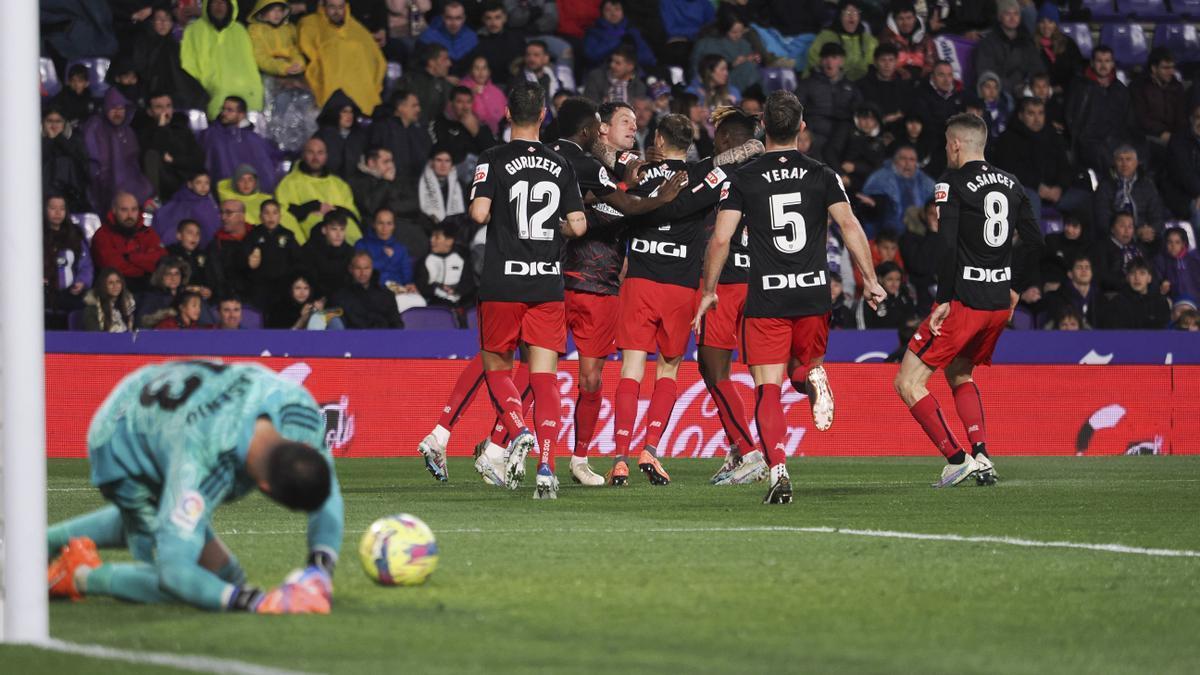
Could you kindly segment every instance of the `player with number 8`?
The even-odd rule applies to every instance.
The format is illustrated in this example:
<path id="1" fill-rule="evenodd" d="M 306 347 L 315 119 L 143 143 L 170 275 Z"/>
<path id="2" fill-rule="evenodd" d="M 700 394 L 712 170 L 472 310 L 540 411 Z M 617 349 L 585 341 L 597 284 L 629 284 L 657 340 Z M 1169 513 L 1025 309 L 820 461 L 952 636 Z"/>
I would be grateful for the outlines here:
<path id="1" fill-rule="evenodd" d="M 1028 255 L 1037 260 L 1044 239 L 1025 189 L 1013 175 L 987 163 L 983 155 L 988 133 L 986 123 L 973 113 L 952 116 L 946 126 L 946 146 L 949 170 L 934 187 L 942 240 L 947 243 L 939 271 L 935 307 L 910 341 L 894 383 L 897 392 L 947 462 L 935 487 L 953 487 L 974 476 L 979 485 L 995 484 L 997 475 L 986 446 L 986 433 L 981 396 L 972 376 L 975 365 L 989 365 L 994 348 L 1010 317 L 1015 295 L 1011 291 L 1013 218 L 1022 241 L 1033 248 Z M 949 429 L 938 402 L 925 386 L 935 370 L 942 367 L 953 392 L 955 406 L 972 446 L 968 454 Z"/>
<path id="2" fill-rule="evenodd" d="M 717 303 L 716 286 L 739 224 L 744 222 L 749 235 L 750 264 L 742 342 L 743 360 L 749 365 L 756 387 L 756 421 L 769 468 L 769 490 L 763 503 L 784 505 L 792 500 L 792 488 L 785 461 L 786 426 L 781 401 L 781 384 L 786 374 L 797 389 L 808 394 L 818 430 L 827 430 L 833 422 L 833 396 L 822 364 L 828 339 L 831 305 L 825 244 L 830 216 L 840 226 L 846 245 L 864 280 L 864 299 L 874 308 L 885 296 L 875 277 L 867 238 L 853 213 L 840 179 L 832 169 L 796 150 L 797 137 L 803 128 L 803 106 L 791 92 L 779 91 L 769 95 L 764 111 L 766 153 L 736 170 L 724 187 L 705 265 L 704 292 L 693 324 L 699 332 L 703 314 Z"/>

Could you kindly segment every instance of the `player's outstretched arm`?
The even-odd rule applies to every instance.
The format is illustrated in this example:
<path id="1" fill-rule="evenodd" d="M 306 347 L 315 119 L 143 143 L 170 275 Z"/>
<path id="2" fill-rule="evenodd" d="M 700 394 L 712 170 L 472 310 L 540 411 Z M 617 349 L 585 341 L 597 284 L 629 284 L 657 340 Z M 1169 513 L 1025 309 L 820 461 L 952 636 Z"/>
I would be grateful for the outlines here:
<path id="1" fill-rule="evenodd" d="M 685 171 L 680 171 L 656 190 L 655 195 L 644 198 L 640 198 L 619 190 L 613 192 L 600 200 L 613 207 L 626 216 L 638 216 L 655 210 L 673 201 L 687 182 L 687 175 Z"/>
<path id="2" fill-rule="evenodd" d="M 861 224 L 853 212 L 848 202 L 837 202 L 829 206 L 829 213 L 840 227 L 844 241 L 854 264 L 863 278 L 863 296 L 871 308 L 877 308 L 887 295 L 878 282 L 872 262 L 869 243 Z"/>
<path id="3" fill-rule="evenodd" d="M 469 209 L 469 215 L 474 222 L 479 225 L 485 225 L 489 222 L 492 202 L 491 197 L 476 197 L 471 201 Z"/>
<path id="4" fill-rule="evenodd" d="M 310 513 L 308 517 L 307 540 L 309 555 L 307 561 L 308 566 L 321 568 L 331 576 L 339 556 L 343 538 L 344 524 L 344 503 L 336 473 L 332 472 L 332 462 L 330 494 L 321 508 Z"/>
<path id="5" fill-rule="evenodd" d="M 703 276 L 703 295 L 693 321 L 694 330 L 699 334 L 703 315 L 717 304 L 716 287 L 729 253 L 730 243 L 742 218 L 742 212 L 735 210 L 723 210 L 718 212 L 713 232 L 706 253 Z"/>

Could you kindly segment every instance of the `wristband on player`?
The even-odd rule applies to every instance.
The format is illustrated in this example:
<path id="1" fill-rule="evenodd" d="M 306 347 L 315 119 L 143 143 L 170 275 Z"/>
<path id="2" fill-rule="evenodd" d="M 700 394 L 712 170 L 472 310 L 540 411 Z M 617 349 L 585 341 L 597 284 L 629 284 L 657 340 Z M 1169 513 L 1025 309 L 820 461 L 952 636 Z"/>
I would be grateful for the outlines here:
<path id="1" fill-rule="evenodd" d="M 333 554 L 329 551 L 321 549 L 310 551 L 307 561 L 307 566 L 316 567 L 322 570 L 331 577 L 336 566 L 336 559 Z"/>
<path id="2" fill-rule="evenodd" d="M 236 586 L 227 608 L 231 611 L 255 612 L 265 596 L 262 590 L 256 587 L 250 586 Z"/>

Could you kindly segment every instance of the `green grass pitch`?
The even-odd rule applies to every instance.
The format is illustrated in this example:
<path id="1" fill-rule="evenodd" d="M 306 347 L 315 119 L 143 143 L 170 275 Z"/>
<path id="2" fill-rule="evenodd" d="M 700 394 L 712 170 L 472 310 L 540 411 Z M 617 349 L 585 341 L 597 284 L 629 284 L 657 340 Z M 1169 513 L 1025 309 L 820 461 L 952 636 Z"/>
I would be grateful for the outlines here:
<path id="1" fill-rule="evenodd" d="M 760 505 L 764 484 L 719 489 L 706 485 L 717 460 L 668 461 L 674 484 L 654 489 L 636 474 L 626 490 L 579 488 L 566 483 L 566 460 L 559 463 L 564 487 L 557 502 L 534 502 L 531 487 L 514 493 L 482 485 L 466 460 L 451 460 L 451 484 L 436 484 L 415 460 L 341 460 L 337 466 L 346 496 L 346 539 L 336 579 L 334 614 L 324 617 L 267 617 L 209 614 L 178 606 L 135 606 L 100 598 L 51 604 L 51 630 L 58 639 L 134 650 L 223 657 L 279 668 L 318 672 L 506 673 L 773 672 L 926 673 L 1195 673 L 1200 664 L 1200 558 L 966 542 L 879 538 L 767 528 L 831 527 L 988 536 L 1200 551 L 1200 457 L 1134 457 L 1126 458 L 1000 458 L 1001 483 L 993 488 L 930 489 L 941 463 L 930 459 L 808 459 L 791 462 L 798 495 L 790 507 Z M 303 519 L 255 496 L 218 510 L 215 527 L 240 558 L 254 583 L 272 585 L 304 560 Z M 374 518 L 394 512 L 411 512 L 428 522 L 440 539 L 441 564 L 425 587 L 376 588 L 358 567 L 357 538 Z M 87 487 L 85 461 L 55 460 L 49 468 L 49 515 L 53 521 L 96 507 L 102 498 Z M 0 670 L 7 672 L 152 672 L 147 668 L 25 649 L 0 649 Z"/>

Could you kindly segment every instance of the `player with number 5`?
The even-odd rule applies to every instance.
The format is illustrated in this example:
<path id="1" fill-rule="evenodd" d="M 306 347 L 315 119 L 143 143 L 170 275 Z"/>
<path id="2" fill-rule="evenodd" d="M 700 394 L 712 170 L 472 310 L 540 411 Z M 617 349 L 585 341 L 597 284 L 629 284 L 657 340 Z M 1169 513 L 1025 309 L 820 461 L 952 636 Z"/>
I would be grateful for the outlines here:
<path id="1" fill-rule="evenodd" d="M 873 308 L 886 297 L 875 276 L 868 242 L 837 174 L 827 166 L 800 153 L 795 144 L 803 127 L 803 107 L 791 92 L 777 91 L 769 95 L 764 111 L 766 153 L 738 169 L 725 184 L 705 263 L 704 292 L 693 324 L 698 333 L 704 313 L 717 304 L 716 286 L 730 249 L 730 241 L 743 220 L 749 234 L 750 264 L 742 342 L 743 360 L 749 365 L 756 389 L 756 420 L 770 472 L 770 486 L 764 504 L 790 504 L 792 489 L 785 461 L 786 426 L 781 401 L 781 383 L 789 375 L 793 386 L 809 396 L 816 427 L 824 432 L 833 424 L 833 396 L 823 364 L 828 338 L 831 304 L 826 246 L 830 216 L 839 226 L 854 263 L 864 278 L 864 298 Z"/>
<path id="2" fill-rule="evenodd" d="M 910 341 L 894 386 L 913 416 L 948 462 L 934 487 L 953 487 L 974 476 L 979 485 L 995 484 L 997 474 L 986 447 L 986 432 L 981 396 L 972 376 L 975 365 L 989 365 L 996 343 L 1010 317 L 1016 296 L 1011 292 L 1013 224 L 1030 250 L 1031 259 L 1038 259 L 1044 238 L 1024 188 L 1013 175 L 985 162 L 984 153 L 987 137 L 987 124 L 975 114 L 965 113 L 950 117 L 946 129 L 946 148 L 949 170 L 935 186 L 935 197 L 944 247 L 934 308 Z M 969 453 L 959 443 L 946 422 L 938 402 L 925 386 L 936 368 L 943 368 L 971 446 Z"/>
<path id="3" fill-rule="evenodd" d="M 560 415 L 560 400 L 557 385 L 557 363 L 566 346 L 566 325 L 561 257 L 564 237 L 582 237 L 587 228 L 578 181 L 569 161 L 537 140 L 545 115 L 544 90 L 535 83 L 521 82 L 510 89 L 506 115 L 512 126 L 511 142 L 485 151 L 477 163 L 469 210 L 471 218 L 488 230 L 478 309 L 482 358 L 488 392 L 510 439 L 505 470 L 505 485 L 515 491 L 524 478 L 526 455 L 537 448 L 539 456 L 534 498 L 556 499 L 559 484 L 554 474 L 554 458 Z M 511 378 L 513 355 L 519 341 L 526 343 L 537 433 L 536 439 L 523 420 L 521 396 Z"/>

